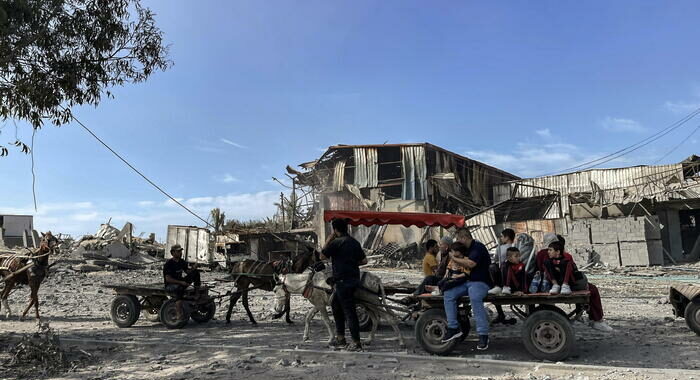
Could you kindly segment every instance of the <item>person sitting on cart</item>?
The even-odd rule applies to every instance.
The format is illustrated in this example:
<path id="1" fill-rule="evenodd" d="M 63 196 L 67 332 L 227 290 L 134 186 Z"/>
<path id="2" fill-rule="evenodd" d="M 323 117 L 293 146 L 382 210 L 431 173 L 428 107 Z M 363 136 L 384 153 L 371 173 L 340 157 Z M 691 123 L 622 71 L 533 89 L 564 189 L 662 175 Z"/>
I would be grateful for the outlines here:
<path id="1" fill-rule="evenodd" d="M 457 258 L 451 251 L 449 259 L 460 265 L 470 269 L 469 281 L 444 291 L 444 307 L 448 322 L 448 328 L 446 334 L 443 338 L 443 342 L 448 342 L 459 338 L 463 335 L 458 318 L 458 305 L 461 297 L 469 295 L 471 308 L 476 322 L 476 330 L 479 336 L 479 341 L 477 345 L 477 350 L 487 350 L 489 341 L 489 322 L 483 301 L 490 287 L 489 267 L 491 263 L 491 259 L 487 249 L 483 244 L 473 239 L 469 230 L 461 227 L 457 232 L 456 237 L 457 241 L 465 245 L 467 250 L 464 258 Z"/>
<path id="2" fill-rule="evenodd" d="M 509 247 L 506 251 L 507 260 L 509 264 L 507 267 L 507 271 L 504 284 L 505 284 L 502 290 L 502 294 L 508 295 L 510 294 L 521 295 L 527 292 L 528 290 L 530 280 L 529 275 L 525 269 L 525 264 L 520 261 L 520 250 L 516 247 Z"/>
<path id="3" fill-rule="evenodd" d="M 449 262 L 445 276 L 439 281 L 437 285 L 443 293 L 448 290 L 457 286 L 466 283 L 468 280 L 471 269 L 463 265 L 459 264 L 453 260 L 449 260 Z M 460 242 L 456 242 L 451 245 L 450 252 L 452 258 L 463 259 L 468 251 L 467 246 Z"/>
<path id="4" fill-rule="evenodd" d="M 548 251 L 548 257 L 544 262 L 545 274 L 547 279 L 553 284 L 549 294 L 558 294 L 567 295 L 572 293 L 572 290 L 586 290 L 588 286 L 585 276 L 579 271 L 571 258 L 564 255 L 564 250 L 563 245 L 558 240 L 549 244 Z"/>
<path id="5" fill-rule="evenodd" d="M 613 330 L 604 320 L 604 313 L 599 289 L 592 283 L 588 281 L 588 290 L 590 293 L 589 306 L 587 311 L 590 321 L 590 327 L 597 330 L 605 332 L 612 332 Z M 546 247 L 551 243 L 557 241 L 561 243 L 563 251 L 563 256 L 574 262 L 573 258 L 566 250 L 565 239 L 560 235 L 553 233 L 546 233 L 544 236 L 544 243 Z M 541 273 L 545 272 L 544 262 L 548 257 L 548 249 L 543 249 L 537 253 L 536 260 L 536 264 L 538 269 Z"/>
<path id="6" fill-rule="evenodd" d="M 196 287 L 201 286 L 200 273 L 196 268 L 189 269 L 186 261 L 182 259 L 183 248 L 178 244 L 171 246 L 171 256 L 173 257 L 166 261 L 163 268 L 163 272 L 165 287 L 167 291 L 175 294 L 176 303 L 177 317 L 180 320 L 184 319 L 183 305 L 183 297 L 188 286 L 192 284 Z"/>

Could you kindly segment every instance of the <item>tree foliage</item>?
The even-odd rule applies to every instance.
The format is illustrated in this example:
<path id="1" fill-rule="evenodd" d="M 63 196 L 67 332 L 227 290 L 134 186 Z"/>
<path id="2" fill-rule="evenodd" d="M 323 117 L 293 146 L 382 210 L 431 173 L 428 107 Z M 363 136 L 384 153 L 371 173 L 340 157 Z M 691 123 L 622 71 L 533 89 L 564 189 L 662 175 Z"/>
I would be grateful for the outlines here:
<path id="1" fill-rule="evenodd" d="M 215 208 L 210 211 L 210 218 L 212 226 L 214 227 L 215 233 L 219 233 L 223 231 L 226 221 L 225 213 L 218 208 Z"/>
<path id="2" fill-rule="evenodd" d="M 71 120 L 71 107 L 84 104 L 97 106 L 104 96 L 112 97 L 109 88 L 144 81 L 156 71 L 167 69 L 171 64 L 167 57 L 168 49 L 164 44 L 162 31 L 156 26 L 153 11 L 140 5 L 140 0 L 0 0 L 0 119 L 26 120 L 37 130 L 47 120 L 59 126 Z M 9 142 L 28 152 L 21 141 Z M 0 144 L 0 156 L 8 150 Z"/>

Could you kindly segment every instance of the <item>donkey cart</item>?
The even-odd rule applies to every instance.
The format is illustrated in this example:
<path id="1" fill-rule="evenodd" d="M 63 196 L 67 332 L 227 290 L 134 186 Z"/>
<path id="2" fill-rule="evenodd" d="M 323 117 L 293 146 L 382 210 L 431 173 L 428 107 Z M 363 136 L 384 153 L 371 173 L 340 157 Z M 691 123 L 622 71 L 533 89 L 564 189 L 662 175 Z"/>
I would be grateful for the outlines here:
<path id="1" fill-rule="evenodd" d="M 177 314 L 175 294 L 165 290 L 162 283 L 155 284 L 133 285 L 124 284 L 104 285 L 104 287 L 114 290 L 116 294 L 111 305 L 111 319 L 119 327 L 124 328 L 132 326 L 140 318 L 141 310 L 145 312 L 149 320 L 159 321 L 169 329 L 178 329 L 184 327 L 190 318 L 198 323 L 206 323 L 214 317 L 216 310 L 215 298 L 209 295 L 211 287 L 203 286 L 196 289 L 188 288 L 183 299 L 183 306 L 184 312 L 187 317 L 182 320 L 177 320 Z"/>
<path id="2" fill-rule="evenodd" d="M 524 346 L 533 357 L 542 360 L 558 361 L 566 359 L 571 353 L 574 346 L 575 336 L 572 321 L 580 317 L 589 301 L 589 291 L 576 291 L 569 295 L 550 295 L 546 293 L 529 294 L 517 296 L 511 295 L 488 296 L 484 301 L 497 305 L 510 305 L 512 311 L 524 322 L 521 335 Z M 459 307 L 459 318 L 464 334 L 461 339 L 443 343 L 441 339 L 445 336 L 447 329 L 447 323 L 442 296 L 424 295 L 419 297 L 421 307 L 414 331 L 417 342 L 429 353 L 439 355 L 446 355 L 453 351 L 469 332 L 471 308 L 468 297 L 462 297 Z M 575 309 L 568 314 L 556 304 L 576 305 Z"/>

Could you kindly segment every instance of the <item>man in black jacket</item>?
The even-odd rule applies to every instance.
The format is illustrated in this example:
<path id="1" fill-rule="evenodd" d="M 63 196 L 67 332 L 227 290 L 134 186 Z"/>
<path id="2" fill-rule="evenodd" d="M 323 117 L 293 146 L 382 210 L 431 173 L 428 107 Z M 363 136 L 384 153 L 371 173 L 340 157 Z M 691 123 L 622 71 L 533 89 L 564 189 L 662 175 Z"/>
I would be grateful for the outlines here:
<path id="1" fill-rule="evenodd" d="M 331 305 L 335 322 L 337 337 L 331 346 L 338 347 L 347 346 L 348 350 L 358 351 L 362 349 L 360 339 L 358 318 L 356 313 L 354 295 L 355 291 L 360 285 L 360 271 L 359 266 L 367 263 L 367 259 L 359 242 L 348 234 L 348 224 L 346 220 L 340 219 L 333 219 L 332 224 L 333 232 L 328 238 L 323 248 L 321 258 L 330 258 L 332 262 L 333 281 L 335 290 Z M 345 324 L 346 320 L 353 342 L 348 346 L 345 339 Z"/>

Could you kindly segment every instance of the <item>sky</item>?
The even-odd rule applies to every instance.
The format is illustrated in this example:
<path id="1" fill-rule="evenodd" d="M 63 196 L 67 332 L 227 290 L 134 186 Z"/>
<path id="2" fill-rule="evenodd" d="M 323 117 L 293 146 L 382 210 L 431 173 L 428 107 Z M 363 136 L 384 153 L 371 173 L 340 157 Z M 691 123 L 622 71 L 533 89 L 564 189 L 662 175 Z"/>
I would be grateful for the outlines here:
<path id="1" fill-rule="evenodd" d="M 220 207 L 230 219 L 249 220 L 273 215 L 282 187 L 271 179 L 284 177 L 284 167 L 317 159 L 329 145 L 428 142 L 526 178 L 566 168 L 617 150 L 652 135 L 700 107 L 700 50 L 693 46 L 700 38 L 697 16 L 700 4 L 692 1 L 462 1 L 458 2 L 388 1 L 142 1 L 151 8 L 170 48 L 171 69 L 154 74 L 147 82 L 113 89 L 115 99 L 106 99 L 97 107 L 74 108 L 75 116 L 162 187 L 203 216 L 213 207 Z M 107 220 L 118 227 L 130 220 L 138 233 L 155 232 L 162 241 L 168 224 L 199 225 L 203 224 L 166 199 L 75 124 L 58 127 L 47 125 L 36 134 L 34 148 L 38 210 L 33 207 L 31 158 L 15 150 L 0 160 L 0 213 L 35 215 L 35 228 L 78 235 L 95 232 Z M 650 145 L 606 165 L 623 166 L 677 162 L 698 151 L 699 135 L 690 135 L 700 123 L 700 116 Z M 0 121 L 3 142 L 15 134 L 30 142 L 31 130 L 24 122 Z"/>

